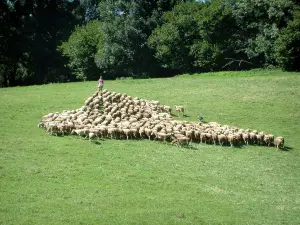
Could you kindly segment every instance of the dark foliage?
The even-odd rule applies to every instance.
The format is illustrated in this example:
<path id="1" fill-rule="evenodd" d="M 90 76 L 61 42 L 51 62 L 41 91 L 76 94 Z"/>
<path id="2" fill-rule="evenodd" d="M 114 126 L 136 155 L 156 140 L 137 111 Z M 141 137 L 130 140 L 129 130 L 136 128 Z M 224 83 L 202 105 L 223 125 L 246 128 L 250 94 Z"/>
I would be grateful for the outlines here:
<path id="1" fill-rule="evenodd" d="M 118 77 L 131 77 L 138 78 L 171 76 L 177 73 L 188 73 L 223 70 L 238 70 L 271 66 L 293 71 L 299 71 L 300 40 L 299 25 L 299 1 L 291 0 L 259 0 L 255 1 L 241 0 L 209 0 L 205 1 L 163 0 L 123 0 L 119 1 L 109 0 L 82 0 L 78 1 L 66 0 L 6 0 L 0 2 L 0 87 L 81 80 L 95 80 L 100 73 L 104 75 L 106 79 L 114 79 Z"/>

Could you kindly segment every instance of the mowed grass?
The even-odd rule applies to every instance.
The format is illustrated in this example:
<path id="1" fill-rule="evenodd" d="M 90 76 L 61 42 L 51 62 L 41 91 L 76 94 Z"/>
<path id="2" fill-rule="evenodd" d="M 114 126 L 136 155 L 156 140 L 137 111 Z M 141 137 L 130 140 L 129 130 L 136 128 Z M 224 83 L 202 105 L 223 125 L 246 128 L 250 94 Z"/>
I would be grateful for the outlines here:
<path id="1" fill-rule="evenodd" d="M 300 224 L 300 86 L 300 74 L 275 71 L 251 71 L 247 72 L 229 72 L 198 75 L 184 75 L 172 78 L 136 80 L 105 81 L 105 89 L 148 99 L 159 100 L 162 104 L 186 106 L 186 116 L 177 118 L 196 122 L 199 111 L 207 121 L 214 121 L 224 124 L 253 129 L 284 136 L 286 140 L 287 149 L 276 151 L 274 147 L 244 146 L 240 148 L 224 147 L 193 143 L 192 148 L 180 148 L 159 142 L 143 140 L 106 140 L 91 143 L 73 136 L 57 137 L 49 135 L 37 125 L 42 116 L 50 112 L 60 112 L 65 109 L 76 109 L 83 105 L 84 100 L 95 91 L 97 82 L 58 84 L 0 89 L 0 224 Z"/>

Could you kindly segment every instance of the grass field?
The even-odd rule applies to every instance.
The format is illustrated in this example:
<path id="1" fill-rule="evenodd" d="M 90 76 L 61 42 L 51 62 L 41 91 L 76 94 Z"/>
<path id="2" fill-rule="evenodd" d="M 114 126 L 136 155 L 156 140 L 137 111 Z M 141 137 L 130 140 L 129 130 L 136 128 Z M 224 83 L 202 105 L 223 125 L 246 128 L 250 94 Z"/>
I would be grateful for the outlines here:
<path id="1" fill-rule="evenodd" d="M 143 140 L 130 141 L 104 140 L 98 143 L 91 143 L 72 136 L 60 137 L 50 136 L 36 126 L 42 116 L 50 112 L 60 112 L 65 109 L 76 109 L 83 105 L 84 100 L 96 90 L 96 82 L 58 84 L 0 89 L 0 224 L 202 224 L 300 224 L 300 74 L 275 71 L 251 71 L 247 72 L 225 72 L 200 75 L 186 75 L 162 79 L 105 81 L 105 89 L 148 99 L 159 100 L 162 104 L 186 106 L 186 116 L 178 119 L 196 121 L 198 112 L 204 115 L 205 121 L 214 121 L 243 128 L 251 128 L 285 137 L 287 149 L 278 151 L 273 148 L 254 146 L 235 148 L 198 144 L 193 144 L 192 148 L 180 148 L 158 142 Z"/>

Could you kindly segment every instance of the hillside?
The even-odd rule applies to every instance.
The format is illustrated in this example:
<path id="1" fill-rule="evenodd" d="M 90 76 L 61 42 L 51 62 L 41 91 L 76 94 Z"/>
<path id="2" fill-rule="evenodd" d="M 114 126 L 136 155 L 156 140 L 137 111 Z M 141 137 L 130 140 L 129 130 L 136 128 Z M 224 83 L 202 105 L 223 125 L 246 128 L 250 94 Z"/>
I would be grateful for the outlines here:
<path id="1" fill-rule="evenodd" d="M 191 148 L 180 148 L 159 142 L 143 140 L 103 140 L 91 143 L 72 136 L 59 137 L 51 136 L 36 126 L 42 116 L 50 112 L 60 112 L 65 109 L 75 109 L 80 107 L 86 98 L 95 91 L 97 83 L 93 82 L 58 84 L 0 89 L 1 112 L 0 125 L 0 155 L 1 165 L 0 169 L 1 187 L 0 223 L 7 224 L 201 224 L 300 224 L 299 209 L 300 196 L 297 190 L 300 184 L 299 172 L 300 126 L 300 74 L 275 71 L 251 71 L 247 72 L 225 72 L 196 75 L 186 75 L 162 79 L 153 79 L 105 81 L 105 89 L 129 94 L 134 97 L 156 100 L 168 105 L 185 105 L 187 116 L 177 118 L 196 122 L 199 111 L 207 121 L 214 121 L 243 128 L 250 128 L 284 136 L 286 140 L 286 151 L 276 151 L 274 147 L 246 146 L 239 148 L 224 147 L 194 143 Z"/>

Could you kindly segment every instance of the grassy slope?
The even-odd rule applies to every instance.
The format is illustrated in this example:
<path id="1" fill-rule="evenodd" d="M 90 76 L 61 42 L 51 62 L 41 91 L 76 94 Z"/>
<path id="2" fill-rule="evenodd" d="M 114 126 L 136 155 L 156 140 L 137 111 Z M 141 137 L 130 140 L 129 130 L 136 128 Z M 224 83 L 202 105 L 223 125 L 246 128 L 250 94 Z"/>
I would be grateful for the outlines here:
<path id="1" fill-rule="evenodd" d="M 285 136 L 290 151 L 276 151 L 272 148 L 254 146 L 235 148 L 194 144 L 192 149 L 183 149 L 157 142 L 105 140 L 99 144 L 91 143 L 70 136 L 61 138 L 50 136 L 36 126 L 42 116 L 50 112 L 79 108 L 87 97 L 95 90 L 96 82 L 74 83 L 0 89 L 0 163 L 0 224 L 201 224 L 300 224 L 300 215 L 299 176 L 300 170 L 300 135 L 300 75 L 295 73 L 257 71 L 256 72 L 222 73 L 190 76 L 186 75 L 165 79 L 106 81 L 105 88 L 143 98 L 159 100 L 164 104 L 185 106 L 187 110 L 187 120 L 196 120 L 197 113 L 201 112 L 207 121 L 215 121 L 244 128 L 253 128 Z"/>

